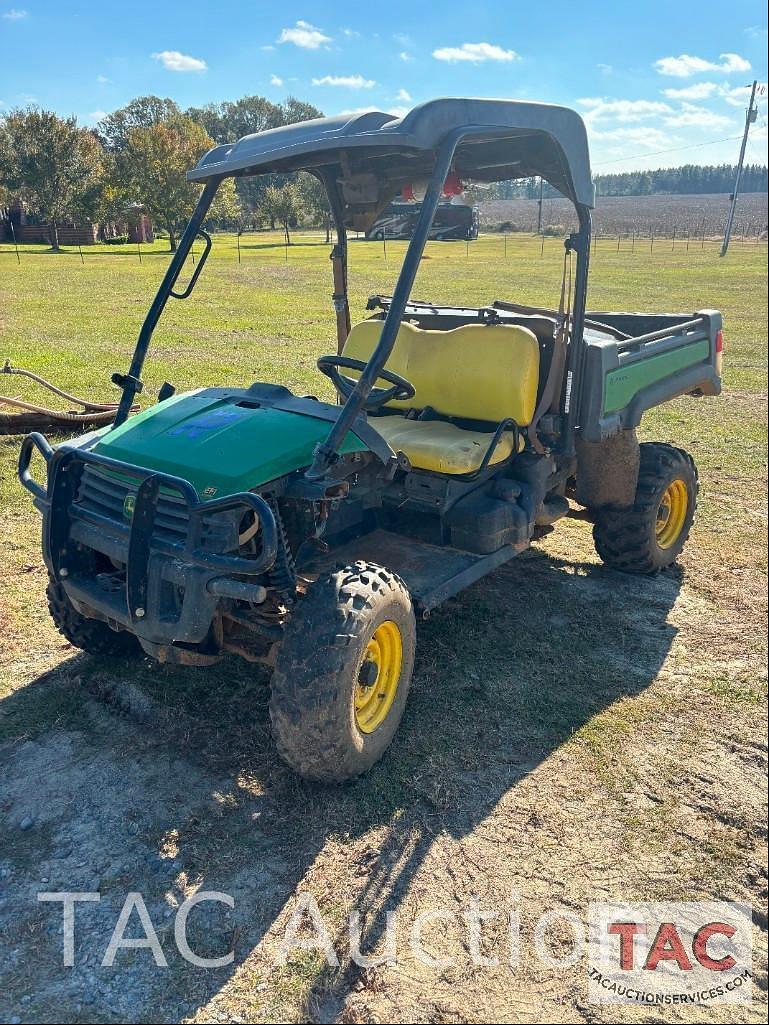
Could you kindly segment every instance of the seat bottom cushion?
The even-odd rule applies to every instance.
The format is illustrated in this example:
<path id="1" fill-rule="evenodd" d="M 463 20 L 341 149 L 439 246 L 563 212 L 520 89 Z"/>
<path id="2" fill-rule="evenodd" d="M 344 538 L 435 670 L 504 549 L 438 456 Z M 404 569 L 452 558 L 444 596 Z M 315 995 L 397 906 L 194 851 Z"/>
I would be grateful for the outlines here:
<path id="1" fill-rule="evenodd" d="M 415 468 L 446 474 L 464 474 L 474 472 L 479 468 L 494 437 L 494 433 L 481 433 L 464 429 L 450 423 L 436 420 L 424 421 L 409 419 L 396 414 L 371 418 L 369 422 L 394 450 L 403 452 Z M 492 465 L 507 459 L 513 453 L 514 435 L 507 430 L 500 439 L 491 460 Z"/>

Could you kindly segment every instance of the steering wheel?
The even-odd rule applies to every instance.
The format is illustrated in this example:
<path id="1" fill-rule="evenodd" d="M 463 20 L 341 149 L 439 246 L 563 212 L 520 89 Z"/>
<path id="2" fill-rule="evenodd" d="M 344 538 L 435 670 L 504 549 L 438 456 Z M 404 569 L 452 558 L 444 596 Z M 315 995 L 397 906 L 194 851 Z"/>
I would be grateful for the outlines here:
<path id="1" fill-rule="evenodd" d="M 415 397 L 415 389 L 411 383 L 404 378 L 386 369 L 381 369 L 377 378 L 391 383 L 392 387 L 385 389 L 372 389 L 363 407 L 366 410 L 375 410 L 393 400 L 404 401 Z M 344 356 L 330 355 L 320 357 L 317 362 L 318 369 L 324 374 L 329 377 L 337 389 L 345 399 L 349 398 L 357 383 L 339 373 L 339 368 L 359 370 L 363 372 L 368 364 L 364 361 Z"/>

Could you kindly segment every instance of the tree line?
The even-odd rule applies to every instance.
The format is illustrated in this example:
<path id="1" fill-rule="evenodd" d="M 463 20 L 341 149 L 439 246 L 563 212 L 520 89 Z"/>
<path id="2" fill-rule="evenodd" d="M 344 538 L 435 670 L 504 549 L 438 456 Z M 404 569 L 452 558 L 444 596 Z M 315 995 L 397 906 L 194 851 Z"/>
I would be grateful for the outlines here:
<path id="1" fill-rule="evenodd" d="M 279 105 L 259 96 L 183 110 L 171 99 L 145 95 L 106 116 L 93 128 L 80 127 L 75 117 L 63 117 L 36 107 L 14 109 L 0 118 L 0 208 L 18 198 L 49 225 L 52 249 L 59 249 L 58 226 L 66 221 L 123 222 L 138 211 L 146 211 L 155 225 L 167 233 L 171 250 L 196 203 L 201 187 L 186 181 L 186 173 L 213 145 L 235 141 L 245 135 L 323 115 L 313 106 L 291 97 Z M 247 223 L 281 225 L 290 243 L 290 228 L 303 217 L 328 226 L 328 212 L 323 191 L 315 177 L 302 173 L 223 181 L 211 208 L 207 224 L 243 228 Z"/>
<path id="2" fill-rule="evenodd" d="M 712 165 L 699 165 L 689 164 L 678 167 L 662 168 L 654 170 L 599 174 L 594 176 L 597 197 L 622 196 L 640 196 L 656 194 L 675 194 L 692 195 L 722 193 L 731 193 L 736 175 L 736 166 L 728 164 Z M 495 183 L 487 197 L 494 199 L 539 198 L 540 178 L 531 177 L 514 181 Z M 740 185 L 741 191 L 751 193 L 766 192 L 769 187 L 769 170 L 766 166 L 751 164 L 744 166 Z M 561 194 L 544 182 L 543 189 L 543 198 L 556 198 Z"/>
<path id="3" fill-rule="evenodd" d="M 0 118 L 0 208 L 18 198 L 50 225 L 51 247 L 59 249 L 58 225 L 65 222 L 118 223 L 140 210 L 147 211 L 155 226 L 166 231 L 172 249 L 196 202 L 201 187 L 187 182 L 185 174 L 213 145 L 233 142 L 249 134 L 321 116 L 321 110 L 292 96 L 277 104 L 257 95 L 183 110 L 171 99 L 144 95 L 108 115 L 92 129 L 79 126 L 75 117 L 63 118 L 34 106 L 10 111 Z M 289 244 L 291 228 L 302 219 L 331 228 L 325 193 L 315 176 L 300 173 L 268 175 L 223 181 L 209 215 L 208 225 L 242 228 L 249 224 L 281 225 Z M 730 165 L 693 165 L 595 176 L 598 197 L 731 192 L 736 169 Z M 485 199 L 538 198 L 541 186 L 544 198 L 558 197 L 558 191 L 532 177 L 485 186 L 482 196 L 471 189 L 469 195 Z M 744 169 L 741 188 L 747 192 L 767 191 L 767 167 L 750 164 Z"/>

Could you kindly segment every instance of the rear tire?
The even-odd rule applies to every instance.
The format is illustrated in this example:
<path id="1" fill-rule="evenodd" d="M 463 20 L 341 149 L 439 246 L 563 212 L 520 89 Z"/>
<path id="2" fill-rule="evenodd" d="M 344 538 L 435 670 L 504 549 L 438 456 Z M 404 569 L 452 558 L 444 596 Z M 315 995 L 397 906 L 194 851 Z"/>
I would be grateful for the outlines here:
<path id="1" fill-rule="evenodd" d="M 623 572 L 652 576 L 673 564 L 686 543 L 695 517 L 698 493 L 698 475 L 694 460 L 683 450 L 663 443 L 645 443 L 640 446 L 640 470 L 634 505 L 626 509 L 598 511 L 593 533 L 596 550 L 605 564 Z"/>
<path id="2" fill-rule="evenodd" d="M 403 582 L 394 574 L 375 564 L 358 561 L 349 566 L 324 575 L 311 585 L 290 619 L 273 674 L 270 713 L 274 738 L 281 757 L 303 778 L 324 782 L 341 782 L 366 772 L 380 759 L 395 735 L 405 708 L 413 668 L 416 628 L 411 598 Z"/>
<path id="3" fill-rule="evenodd" d="M 46 592 L 49 611 L 57 630 L 73 645 L 90 654 L 98 656 L 126 657 L 141 655 L 142 650 L 135 636 L 125 631 L 115 632 L 104 622 L 82 616 L 73 606 L 61 585 L 50 574 Z"/>

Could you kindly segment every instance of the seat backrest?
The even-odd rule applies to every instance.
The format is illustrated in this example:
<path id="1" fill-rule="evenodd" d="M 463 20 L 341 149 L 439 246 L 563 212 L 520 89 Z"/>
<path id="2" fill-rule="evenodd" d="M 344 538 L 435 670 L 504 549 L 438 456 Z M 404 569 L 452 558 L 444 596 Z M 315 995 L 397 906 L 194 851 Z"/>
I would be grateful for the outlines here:
<path id="1" fill-rule="evenodd" d="M 540 355 L 537 337 L 527 328 L 511 325 L 468 324 L 447 331 L 422 329 L 403 321 L 386 367 L 410 381 L 417 392 L 413 399 L 388 403 L 391 407 L 420 409 L 430 406 L 442 415 L 492 422 L 512 417 L 521 427 L 529 424 L 536 408 Z M 384 321 L 373 319 L 354 325 L 347 339 L 342 354 L 367 361 L 378 343 Z"/>

